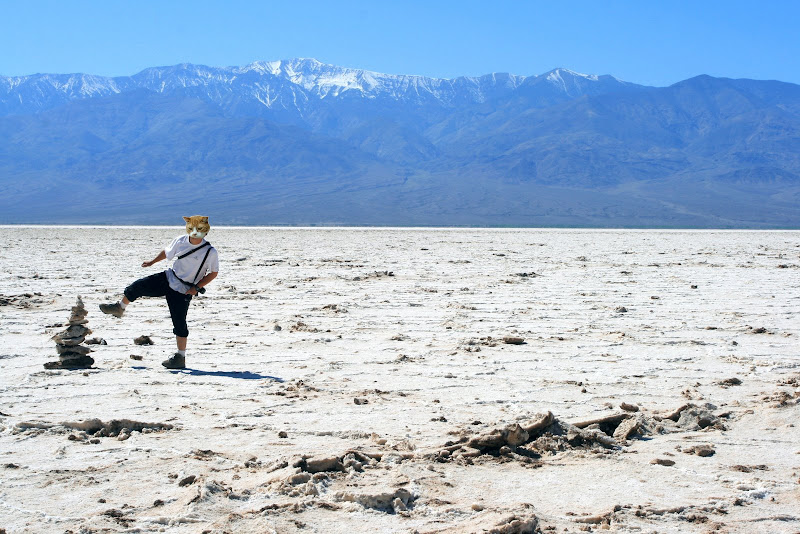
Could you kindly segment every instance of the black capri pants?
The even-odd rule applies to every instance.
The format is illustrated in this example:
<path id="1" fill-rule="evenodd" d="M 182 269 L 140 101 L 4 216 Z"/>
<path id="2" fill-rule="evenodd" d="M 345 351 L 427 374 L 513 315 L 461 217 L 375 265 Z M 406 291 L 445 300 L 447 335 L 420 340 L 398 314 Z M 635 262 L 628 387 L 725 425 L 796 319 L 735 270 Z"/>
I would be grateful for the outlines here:
<path id="1" fill-rule="evenodd" d="M 158 297 L 165 296 L 169 309 L 173 325 L 173 333 L 179 337 L 188 337 L 187 314 L 192 295 L 183 294 L 174 290 L 169 286 L 166 270 L 137 280 L 124 289 L 124 294 L 127 299 L 132 302 L 141 297 Z"/>

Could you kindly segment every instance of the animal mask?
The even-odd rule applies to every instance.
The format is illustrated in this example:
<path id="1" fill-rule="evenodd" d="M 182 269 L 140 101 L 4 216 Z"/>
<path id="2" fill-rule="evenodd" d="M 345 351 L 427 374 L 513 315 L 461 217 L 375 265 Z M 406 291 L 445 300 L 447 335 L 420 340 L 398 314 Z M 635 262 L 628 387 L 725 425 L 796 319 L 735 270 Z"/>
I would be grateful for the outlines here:
<path id="1" fill-rule="evenodd" d="M 183 217 L 186 223 L 186 233 L 192 238 L 198 238 L 202 239 L 206 236 L 210 229 L 207 216 L 197 216 Z"/>

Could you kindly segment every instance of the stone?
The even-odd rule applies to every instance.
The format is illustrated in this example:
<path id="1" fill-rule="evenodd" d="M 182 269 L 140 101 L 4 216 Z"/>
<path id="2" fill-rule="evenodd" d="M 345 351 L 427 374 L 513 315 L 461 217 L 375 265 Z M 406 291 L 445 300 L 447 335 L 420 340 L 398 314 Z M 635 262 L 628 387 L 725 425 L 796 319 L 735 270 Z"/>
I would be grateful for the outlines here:
<path id="1" fill-rule="evenodd" d="M 613 436 L 615 440 L 626 440 L 640 431 L 641 427 L 641 422 L 635 416 L 622 421 L 614 431 Z"/>
<path id="2" fill-rule="evenodd" d="M 742 384 L 742 380 L 736 377 L 733 377 L 722 380 L 718 381 L 717 384 L 725 388 L 732 386 L 737 386 Z"/>
<path id="3" fill-rule="evenodd" d="M 80 337 L 76 338 L 62 338 L 54 339 L 54 342 L 59 345 L 66 346 L 75 346 L 80 345 L 84 342 L 85 338 Z"/>
<path id="4" fill-rule="evenodd" d="M 75 354 L 86 355 L 91 352 L 90 348 L 84 345 L 76 345 L 72 346 L 66 345 L 58 345 L 57 343 L 56 348 L 58 353 L 60 357 L 63 355 L 73 353 L 71 354 Z"/>
<path id="5" fill-rule="evenodd" d="M 687 454 L 694 454 L 698 456 L 705 457 L 714 456 L 715 452 L 714 446 L 710 444 L 701 444 L 689 448 L 683 449 L 682 453 L 683 452 Z"/>
<path id="6" fill-rule="evenodd" d="M 51 337 L 56 344 L 56 349 L 60 360 L 56 362 L 48 362 L 43 365 L 47 369 L 83 369 L 90 368 L 94 363 L 94 359 L 87 355 L 92 350 L 83 344 L 87 335 L 92 332 L 86 325 L 89 321 L 85 319 L 88 313 L 80 296 L 78 295 L 76 305 L 71 308 L 71 313 L 67 328 Z"/>
<path id="7" fill-rule="evenodd" d="M 137 345 L 152 345 L 154 344 L 152 340 L 149 336 L 143 335 L 140 336 L 134 339 L 134 343 Z"/>
<path id="8" fill-rule="evenodd" d="M 316 473 L 328 471 L 343 471 L 344 467 L 339 457 L 334 456 L 330 457 L 318 457 L 306 458 L 303 470 L 308 473 Z"/>
<path id="9" fill-rule="evenodd" d="M 86 336 L 92 332 L 91 330 L 83 325 L 70 325 L 68 328 L 56 334 L 52 338 L 57 344 L 70 345 L 77 345 L 83 342 Z"/>
<path id="10" fill-rule="evenodd" d="M 65 356 L 74 356 L 65 358 L 59 361 L 48 362 L 43 365 L 47 369 L 86 369 L 91 367 L 94 363 L 94 359 L 88 356 L 78 354 L 74 355 L 70 354 Z"/>
<path id="11" fill-rule="evenodd" d="M 289 476 L 286 481 L 292 485 L 304 484 L 311 480 L 311 474 L 304 472 L 300 472 L 302 473 L 297 473 Z"/>
<path id="12" fill-rule="evenodd" d="M 669 459 L 659 458 L 655 458 L 657 459 L 653 459 L 650 463 L 654 465 L 670 466 L 674 466 L 675 465 L 675 461 Z"/>
<path id="13" fill-rule="evenodd" d="M 681 411 L 677 421 L 677 425 L 685 430 L 694 431 L 711 427 L 717 427 L 722 425 L 720 419 L 708 410 L 701 407 L 691 406 Z"/>
<path id="14" fill-rule="evenodd" d="M 466 445 L 471 448 L 483 451 L 487 450 L 498 449 L 504 446 L 509 446 L 514 448 L 527 442 L 530 436 L 528 432 L 518 424 L 513 424 L 502 428 L 495 428 L 488 432 L 472 438 L 468 441 Z"/>
<path id="15" fill-rule="evenodd" d="M 67 322 L 71 325 L 88 323 L 88 320 L 86 320 L 86 316 L 88 315 L 88 311 L 84 308 L 80 308 L 76 306 L 72 308 L 72 312 Z"/>

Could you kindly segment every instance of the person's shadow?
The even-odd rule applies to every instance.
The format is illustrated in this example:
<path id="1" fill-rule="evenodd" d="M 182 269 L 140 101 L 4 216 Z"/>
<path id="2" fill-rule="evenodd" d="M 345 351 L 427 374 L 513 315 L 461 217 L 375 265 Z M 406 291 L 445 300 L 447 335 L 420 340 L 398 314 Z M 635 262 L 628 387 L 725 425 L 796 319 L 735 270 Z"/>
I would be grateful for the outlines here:
<path id="1" fill-rule="evenodd" d="M 281 378 L 268 375 L 264 375 L 247 371 L 209 371 L 187 368 L 184 369 L 170 370 L 170 373 L 175 374 L 179 373 L 194 376 L 214 376 L 247 380 L 259 380 L 266 379 L 281 383 L 285 381 Z M 146 366 L 133 366 L 133 369 L 142 370 L 148 369 Z"/>
<path id="2" fill-rule="evenodd" d="M 183 369 L 169 371 L 174 374 L 184 374 L 194 376 L 209 376 L 233 378 L 247 380 L 256 380 L 267 379 L 278 382 L 284 382 L 282 378 L 250 372 L 251 371 L 208 371 L 196 369 L 185 368 Z"/>

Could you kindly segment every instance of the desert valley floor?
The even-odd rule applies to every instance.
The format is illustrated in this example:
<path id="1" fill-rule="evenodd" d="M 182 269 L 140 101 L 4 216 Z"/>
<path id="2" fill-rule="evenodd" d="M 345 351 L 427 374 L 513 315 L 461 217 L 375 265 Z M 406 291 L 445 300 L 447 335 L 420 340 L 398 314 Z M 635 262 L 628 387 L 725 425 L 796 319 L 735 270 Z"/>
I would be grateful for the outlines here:
<path id="1" fill-rule="evenodd" d="M 124 285 L 167 266 L 139 267 L 154 256 L 183 228 L 120 228 L 4 227 L 0 233 L 0 532 L 209 532 L 427 533 L 624 532 L 800 533 L 800 231 L 603 231 L 581 230 L 212 228 L 209 239 L 219 250 L 222 273 L 190 307 L 187 370 L 167 371 L 160 364 L 175 348 L 164 299 L 137 300 L 121 320 L 98 312 L 98 304 L 119 299 Z M 61 329 L 80 294 L 89 313 L 94 363 L 89 370 L 48 370 L 42 365 L 58 359 L 51 336 Z M 152 346 L 133 343 L 142 334 L 152 338 Z"/>

